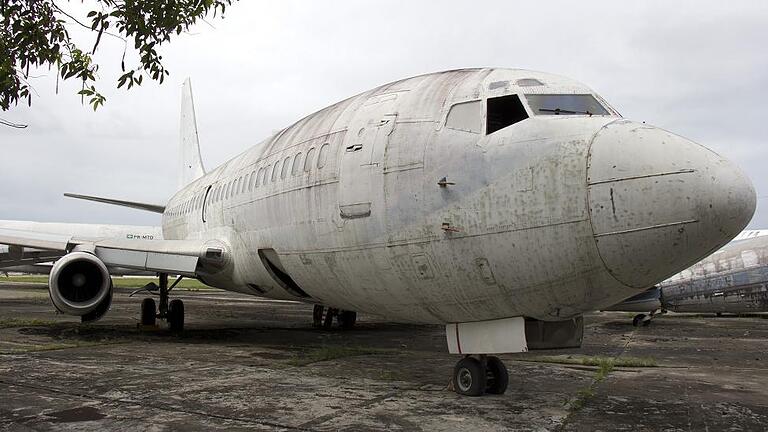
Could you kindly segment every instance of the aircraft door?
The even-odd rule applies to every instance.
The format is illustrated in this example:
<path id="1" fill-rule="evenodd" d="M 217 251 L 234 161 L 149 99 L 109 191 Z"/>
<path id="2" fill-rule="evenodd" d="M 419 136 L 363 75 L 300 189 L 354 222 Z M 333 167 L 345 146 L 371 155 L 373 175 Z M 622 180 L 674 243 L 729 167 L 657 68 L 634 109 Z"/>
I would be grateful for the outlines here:
<path id="1" fill-rule="evenodd" d="M 388 140 L 395 127 L 397 113 L 387 112 L 392 103 L 381 102 L 370 106 L 364 106 L 358 117 L 362 120 L 352 125 L 351 133 L 342 150 L 340 170 L 339 195 L 339 213 L 342 219 L 353 219 L 370 217 L 374 212 L 383 218 L 383 162 L 385 150 Z"/>
<path id="2" fill-rule="evenodd" d="M 210 199 L 209 195 L 211 191 L 212 187 L 210 184 L 206 190 L 204 197 L 201 210 L 201 214 L 202 222 L 206 223 L 208 219 L 207 213 L 210 205 L 209 199 Z"/>

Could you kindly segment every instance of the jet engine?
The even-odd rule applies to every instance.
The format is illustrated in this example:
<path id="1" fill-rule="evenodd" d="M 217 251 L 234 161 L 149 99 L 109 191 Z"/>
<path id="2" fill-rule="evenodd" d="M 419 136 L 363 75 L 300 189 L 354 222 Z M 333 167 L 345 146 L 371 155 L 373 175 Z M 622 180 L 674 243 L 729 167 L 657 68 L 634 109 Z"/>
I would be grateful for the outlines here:
<path id="1" fill-rule="evenodd" d="M 112 291 L 112 281 L 106 265 L 98 258 L 90 253 L 82 252 L 73 252 L 64 256 L 56 262 L 51 270 L 49 278 L 49 291 L 51 299 L 54 305 L 60 312 L 71 315 L 81 316 L 83 322 L 97 320 L 103 316 L 111 305 Z"/>

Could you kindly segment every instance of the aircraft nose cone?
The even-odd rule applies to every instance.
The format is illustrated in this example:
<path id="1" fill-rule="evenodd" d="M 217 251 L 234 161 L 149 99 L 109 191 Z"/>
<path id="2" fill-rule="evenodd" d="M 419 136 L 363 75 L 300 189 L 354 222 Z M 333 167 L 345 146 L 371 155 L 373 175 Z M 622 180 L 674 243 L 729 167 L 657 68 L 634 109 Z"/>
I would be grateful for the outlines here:
<path id="1" fill-rule="evenodd" d="M 728 242 L 748 224 L 755 210 L 756 198 L 752 183 L 742 171 L 731 162 L 710 150 L 691 141 L 658 128 L 627 121 L 618 121 L 605 126 L 593 139 L 588 160 L 588 181 L 590 216 L 598 251 L 609 272 L 624 285 L 639 288 L 648 287 L 686 268 Z"/>

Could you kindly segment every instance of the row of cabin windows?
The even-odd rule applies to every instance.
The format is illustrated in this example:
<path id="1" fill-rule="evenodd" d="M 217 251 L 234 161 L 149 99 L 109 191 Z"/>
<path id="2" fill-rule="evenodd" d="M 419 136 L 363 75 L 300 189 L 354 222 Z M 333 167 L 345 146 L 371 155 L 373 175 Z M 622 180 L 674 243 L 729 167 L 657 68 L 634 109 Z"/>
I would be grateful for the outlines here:
<path id="1" fill-rule="evenodd" d="M 289 156 L 238 178 L 213 188 L 208 195 L 208 205 L 216 203 L 246 192 L 252 192 L 255 188 L 272 183 L 290 176 L 297 176 L 304 172 L 308 173 L 315 167 L 319 170 L 325 167 L 330 149 L 330 145 L 326 142 L 317 151 L 315 147 L 310 148 L 306 153 L 300 152 L 293 156 Z M 203 204 L 204 193 L 203 193 L 172 208 L 169 213 L 173 216 L 183 215 L 201 209 Z"/>

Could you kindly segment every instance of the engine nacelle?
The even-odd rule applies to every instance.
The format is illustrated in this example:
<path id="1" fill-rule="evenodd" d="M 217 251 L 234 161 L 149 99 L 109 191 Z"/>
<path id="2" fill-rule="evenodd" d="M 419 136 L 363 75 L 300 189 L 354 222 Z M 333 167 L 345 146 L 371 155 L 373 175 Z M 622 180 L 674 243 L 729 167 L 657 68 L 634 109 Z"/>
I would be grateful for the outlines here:
<path id="1" fill-rule="evenodd" d="M 56 262 L 51 270 L 49 278 L 49 293 L 54 306 L 61 312 L 69 315 L 84 316 L 102 306 L 107 299 L 111 300 L 111 289 L 112 285 L 110 275 L 106 266 L 100 259 L 90 253 L 82 252 L 73 252 L 64 256 Z"/>

